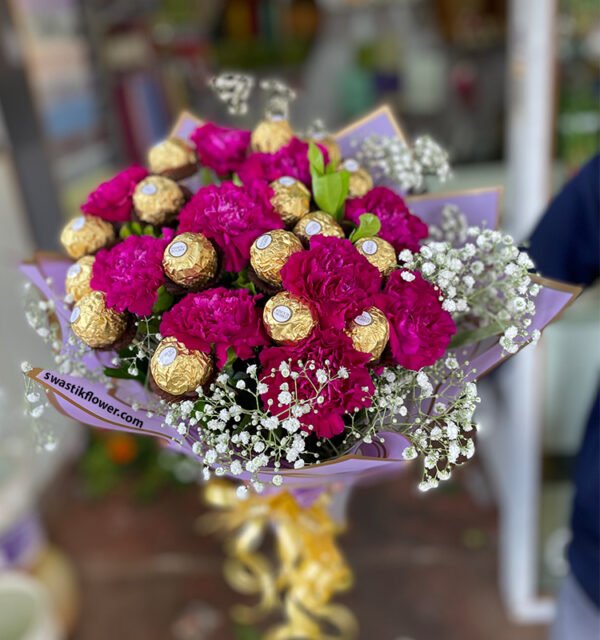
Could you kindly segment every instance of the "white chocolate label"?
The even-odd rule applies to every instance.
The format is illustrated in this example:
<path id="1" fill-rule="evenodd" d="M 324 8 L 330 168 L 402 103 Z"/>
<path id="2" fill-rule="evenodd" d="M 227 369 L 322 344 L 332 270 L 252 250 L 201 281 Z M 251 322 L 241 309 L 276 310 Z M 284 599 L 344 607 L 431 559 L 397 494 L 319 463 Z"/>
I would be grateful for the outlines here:
<path id="1" fill-rule="evenodd" d="M 79 319 L 80 315 L 80 308 L 77 306 L 73 308 L 70 318 L 70 323 L 74 323 Z"/>
<path id="2" fill-rule="evenodd" d="M 367 255 L 373 255 L 377 253 L 378 249 L 377 243 L 373 240 L 366 240 L 362 245 L 362 251 Z"/>
<path id="3" fill-rule="evenodd" d="M 177 357 L 177 351 L 175 347 L 171 346 L 167 346 L 159 353 L 158 357 L 158 361 L 159 365 L 165 367 L 170 365 L 174 362 Z"/>
<path id="4" fill-rule="evenodd" d="M 173 257 L 178 258 L 184 255 L 187 251 L 188 247 L 186 243 L 182 241 L 178 241 L 174 243 L 169 247 L 169 254 Z"/>
<path id="5" fill-rule="evenodd" d="M 272 312 L 272 316 L 276 322 L 281 323 L 285 323 L 289 321 L 292 316 L 292 310 L 287 306 L 283 305 L 279 305 L 274 308 Z"/>
<path id="6" fill-rule="evenodd" d="M 80 274 L 81 270 L 81 266 L 78 264 L 74 264 L 69 267 L 69 268 L 67 272 L 67 277 L 69 278 L 73 278 Z"/>
<path id="7" fill-rule="evenodd" d="M 71 229 L 77 231 L 82 230 L 85 224 L 85 220 L 84 216 L 80 216 L 73 220 L 71 224 Z"/>
<path id="8" fill-rule="evenodd" d="M 151 183 L 146 183 L 144 184 L 143 184 L 140 190 L 145 195 L 151 196 L 157 193 L 157 186 Z"/>
<path id="9" fill-rule="evenodd" d="M 261 236 L 256 240 L 256 246 L 259 250 L 263 250 L 267 248 L 272 242 L 272 236 L 268 234 L 265 234 Z"/>
<path id="10" fill-rule="evenodd" d="M 284 176 L 284 177 L 279 178 L 278 182 L 283 186 L 288 187 L 293 186 L 296 182 L 296 180 L 292 177 L 288 176 Z"/>
<path id="11" fill-rule="evenodd" d="M 357 161 L 353 159 L 347 159 L 343 164 L 344 169 L 345 169 L 350 172 L 354 172 L 358 170 L 359 169 L 359 165 Z"/>
<path id="12" fill-rule="evenodd" d="M 369 326 L 374 321 L 370 313 L 366 311 L 364 311 L 354 319 L 355 323 L 360 326 Z"/>
<path id="13" fill-rule="evenodd" d="M 306 235 L 311 236 L 315 235 L 320 233 L 322 229 L 322 225 L 316 220 L 311 220 L 313 221 L 308 222 L 305 228 Z"/>

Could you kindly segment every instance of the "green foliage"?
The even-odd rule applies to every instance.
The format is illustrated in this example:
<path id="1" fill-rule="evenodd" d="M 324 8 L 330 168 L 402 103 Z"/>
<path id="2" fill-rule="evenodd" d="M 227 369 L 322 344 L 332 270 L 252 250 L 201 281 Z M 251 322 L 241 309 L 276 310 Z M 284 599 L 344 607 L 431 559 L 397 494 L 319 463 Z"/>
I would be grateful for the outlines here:
<path id="1" fill-rule="evenodd" d="M 167 291 L 163 284 L 158 290 L 156 301 L 152 309 L 153 313 L 160 313 L 170 308 L 174 301 L 174 296 Z"/>
<path id="2" fill-rule="evenodd" d="M 337 220 L 342 220 L 344 204 L 348 196 L 349 188 L 349 174 L 346 170 L 335 171 L 331 163 L 325 167 L 323 154 L 317 145 L 311 142 L 309 146 L 308 156 L 311 174 L 313 197 L 319 208 L 323 211 L 331 215 Z"/>
<path id="3" fill-rule="evenodd" d="M 381 224 L 380 220 L 376 215 L 369 213 L 364 213 L 359 216 L 359 226 L 353 230 L 350 236 L 350 239 L 353 243 L 362 238 L 377 236 L 381 228 Z"/>

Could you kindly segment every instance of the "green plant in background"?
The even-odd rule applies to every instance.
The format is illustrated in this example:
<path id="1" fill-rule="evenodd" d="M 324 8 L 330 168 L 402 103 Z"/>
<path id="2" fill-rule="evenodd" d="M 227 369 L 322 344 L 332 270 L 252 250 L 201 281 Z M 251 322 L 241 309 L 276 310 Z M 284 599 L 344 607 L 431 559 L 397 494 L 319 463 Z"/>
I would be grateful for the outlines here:
<path id="1" fill-rule="evenodd" d="M 197 481 L 201 468 L 194 460 L 171 452 L 150 438 L 140 438 L 131 434 L 120 432 L 92 432 L 88 446 L 81 459 L 79 466 L 86 494 L 93 498 L 103 498 L 122 483 L 127 482 L 132 484 L 136 497 L 143 501 L 150 500 L 161 490 L 167 487 L 184 485 Z"/>

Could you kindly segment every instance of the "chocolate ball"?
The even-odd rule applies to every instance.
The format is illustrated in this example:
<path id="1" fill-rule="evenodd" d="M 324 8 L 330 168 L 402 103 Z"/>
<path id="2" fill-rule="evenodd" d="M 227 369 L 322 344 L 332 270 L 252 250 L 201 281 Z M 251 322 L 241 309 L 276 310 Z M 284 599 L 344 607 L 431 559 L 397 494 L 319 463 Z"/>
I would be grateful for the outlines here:
<path id="1" fill-rule="evenodd" d="M 268 300 L 263 311 L 263 322 L 268 334 L 275 342 L 288 344 L 298 342 L 308 336 L 314 328 L 316 321 L 309 305 L 297 297 L 284 291 L 277 294 Z"/>
<path id="2" fill-rule="evenodd" d="M 133 203 L 137 216 L 142 221 L 154 225 L 162 225 L 174 218 L 185 202 L 185 196 L 183 191 L 175 181 L 167 177 L 154 175 L 147 177 L 136 186 L 133 196 Z"/>
<path id="3" fill-rule="evenodd" d="M 274 192 L 271 203 L 286 225 L 293 225 L 310 211 L 311 194 L 307 187 L 301 182 L 292 177 L 284 176 L 273 182 L 270 185 Z"/>
<path id="4" fill-rule="evenodd" d="M 79 300 L 91 292 L 90 283 L 92 275 L 92 269 L 95 258 L 92 256 L 84 256 L 71 265 L 66 273 L 65 286 L 66 293 L 72 297 L 75 302 Z"/>
<path id="5" fill-rule="evenodd" d="M 176 137 L 172 137 L 164 140 L 153 146 L 148 153 L 148 165 L 151 172 L 162 175 L 175 180 L 179 180 L 194 174 L 197 168 L 197 161 L 195 153 L 191 146 L 182 139 Z"/>
<path id="6" fill-rule="evenodd" d="M 371 354 L 371 360 L 375 360 L 379 358 L 383 352 L 389 339 L 389 324 L 387 319 L 381 310 L 373 306 L 360 314 L 353 319 L 346 331 L 352 341 L 354 348 L 358 351 Z"/>
<path id="7" fill-rule="evenodd" d="M 104 348 L 114 344 L 125 332 L 127 325 L 127 314 L 121 313 L 107 307 L 104 293 L 97 291 L 92 291 L 76 303 L 71 314 L 70 321 L 72 330 L 84 343 L 93 348 Z"/>
<path id="8" fill-rule="evenodd" d="M 349 197 L 360 197 L 364 195 L 373 188 L 373 180 L 369 172 L 362 168 L 356 160 L 352 159 L 347 159 L 339 165 L 338 170 L 345 170 L 349 172 Z"/>
<path id="9" fill-rule="evenodd" d="M 343 229 L 335 220 L 332 216 L 322 211 L 315 211 L 309 213 L 300 219 L 294 227 L 293 231 L 303 242 L 308 242 L 312 237 L 317 235 L 338 237 L 343 239 L 345 236 Z"/>
<path id="10" fill-rule="evenodd" d="M 68 223 L 61 232 L 60 241 L 69 256 L 76 260 L 86 255 L 95 253 L 100 249 L 114 242 L 115 238 L 115 233 L 112 225 L 99 217 L 87 215 L 77 217 Z"/>
<path id="11" fill-rule="evenodd" d="M 213 371 L 211 356 L 201 351 L 189 349 L 174 337 L 164 337 L 157 347 L 151 359 L 150 370 L 152 377 L 157 386 L 165 392 L 174 396 L 180 396 L 192 393 L 199 387 L 208 382 Z"/>
<path id="12" fill-rule="evenodd" d="M 288 121 L 281 117 L 275 116 L 264 120 L 259 123 L 252 133 L 251 138 L 251 150 L 257 152 L 274 153 L 291 141 L 294 135 L 293 131 Z"/>
<path id="13" fill-rule="evenodd" d="M 378 237 L 369 237 L 360 239 L 354 243 L 356 248 L 373 266 L 377 267 L 383 276 L 388 276 L 397 266 L 396 253 L 393 246 L 388 242 Z"/>
<path id="14" fill-rule="evenodd" d="M 281 270 L 291 255 L 303 249 L 301 242 L 292 232 L 278 229 L 266 233 L 258 237 L 251 246 L 250 253 L 250 262 L 257 276 L 272 286 L 279 287 L 281 283 Z"/>
<path id="15" fill-rule="evenodd" d="M 165 273 L 173 282 L 187 288 L 199 288 L 204 286 L 214 279 L 217 271 L 218 262 L 216 250 L 212 244 L 203 234 L 186 232 L 175 236 L 165 249 L 162 262 Z"/>

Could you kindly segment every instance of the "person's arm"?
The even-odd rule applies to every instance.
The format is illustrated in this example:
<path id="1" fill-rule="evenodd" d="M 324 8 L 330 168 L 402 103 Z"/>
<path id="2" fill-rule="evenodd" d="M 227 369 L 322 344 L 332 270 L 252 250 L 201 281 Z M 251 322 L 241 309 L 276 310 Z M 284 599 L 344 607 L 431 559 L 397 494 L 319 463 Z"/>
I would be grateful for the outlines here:
<path id="1" fill-rule="evenodd" d="M 590 285 L 600 276 L 600 155 L 596 155 L 569 181 L 549 205 L 533 233 L 527 250 L 540 273 L 544 276 L 576 284 Z"/>

